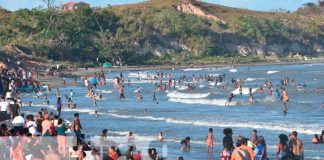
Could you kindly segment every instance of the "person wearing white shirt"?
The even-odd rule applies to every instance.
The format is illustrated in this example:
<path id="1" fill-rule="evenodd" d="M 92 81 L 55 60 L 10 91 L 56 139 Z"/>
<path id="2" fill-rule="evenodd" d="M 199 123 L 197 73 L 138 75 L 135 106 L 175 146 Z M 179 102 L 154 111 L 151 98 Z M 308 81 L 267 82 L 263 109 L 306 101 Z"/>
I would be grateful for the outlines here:
<path id="1" fill-rule="evenodd" d="M 31 133 L 34 137 L 36 134 L 36 129 L 37 125 L 34 121 L 33 115 L 27 115 L 26 118 L 27 122 L 26 123 L 26 128 L 28 128 L 29 133 Z"/>
<path id="2" fill-rule="evenodd" d="M 14 117 L 14 118 L 12 122 L 13 126 L 16 127 L 22 127 L 22 129 L 25 123 L 24 116 L 24 114 L 22 113 L 18 116 Z"/>
<path id="3" fill-rule="evenodd" d="M 1 111 L 1 112 L 5 112 L 7 115 L 9 104 L 9 103 L 3 99 L 2 99 L 0 103 Z"/>

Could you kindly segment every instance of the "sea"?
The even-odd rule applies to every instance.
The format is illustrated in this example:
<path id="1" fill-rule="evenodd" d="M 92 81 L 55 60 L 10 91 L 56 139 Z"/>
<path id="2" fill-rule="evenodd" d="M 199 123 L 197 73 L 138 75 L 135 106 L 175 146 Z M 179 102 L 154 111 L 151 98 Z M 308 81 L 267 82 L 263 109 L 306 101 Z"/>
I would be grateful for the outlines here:
<path id="1" fill-rule="evenodd" d="M 130 131 L 134 133 L 136 148 L 146 154 L 148 148 L 156 148 L 159 156 L 168 159 L 176 159 L 181 155 L 187 160 L 220 159 L 220 153 L 223 148 L 222 143 L 224 128 L 232 128 L 234 141 L 239 136 L 252 137 L 252 130 L 258 130 L 258 135 L 265 138 L 267 146 L 267 152 L 269 159 L 275 159 L 276 146 L 279 134 L 289 134 L 293 131 L 298 131 L 298 137 L 304 142 L 304 156 L 306 160 L 324 160 L 324 144 L 311 144 L 314 134 L 320 134 L 324 128 L 324 64 L 317 64 L 241 66 L 233 69 L 228 67 L 194 68 L 162 70 L 122 71 L 106 73 L 107 79 L 107 85 L 98 87 L 94 89 L 96 93 L 102 93 L 103 99 L 97 101 L 96 108 L 88 95 L 84 86 L 68 86 L 59 88 L 61 95 L 68 95 L 73 90 L 73 102 L 77 104 L 77 108 L 73 109 L 67 108 L 67 100 L 63 98 L 64 107 L 61 116 L 67 121 L 73 121 L 73 113 L 79 113 L 82 126 L 87 139 L 95 142 L 103 129 L 108 129 L 108 139 L 120 144 L 121 151 L 125 151 L 127 146 L 127 136 Z M 283 87 L 289 92 L 288 113 L 284 114 L 282 110 L 282 102 L 274 99 L 267 94 L 267 87 L 264 94 L 256 91 L 267 80 L 271 79 L 274 89 L 280 89 L 280 79 L 288 77 L 296 81 L 295 87 L 290 84 Z M 22 110 L 27 114 L 35 114 L 43 107 L 55 113 L 55 107 L 56 97 L 54 96 L 55 88 L 52 88 L 52 93 L 49 99 L 50 105 L 44 104 L 44 100 L 36 98 L 27 92 L 21 96 L 25 105 Z M 186 80 L 179 86 L 160 91 L 155 83 L 168 82 L 168 77 L 163 77 L 152 81 L 148 77 L 157 76 L 157 72 L 162 72 L 166 75 L 170 75 L 177 80 L 181 77 L 186 76 Z M 125 99 L 120 101 L 118 89 L 114 87 L 113 78 L 121 75 L 130 80 L 130 85 L 125 80 Z M 209 128 L 213 128 L 216 142 L 212 152 L 206 152 L 205 139 Z M 226 74 L 225 81 L 221 84 L 198 79 L 201 75 L 216 76 Z M 232 79 L 245 81 L 242 95 L 238 94 L 238 90 L 234 88 L 231 82 Z M 186 137 L 191 137 L 191 151 L 182 151 L 180 141 Z M 247 91 L 252 88 L 255 104 L 251 105 L 247 103 L 249 95 Z M 223 106 L 231 93 L 235 93 L 235 97 L 229 107 Z M 135 92 L 139 87 L 144 101 L 138 102 Z M 194 90 L 188 91 L 187 84 L 192 82 L 195 75 Z M 157 142 L 157 136 L 159 132 L 163 132 L 164 142 Z M 154 91 L 158 102 L 153 102 L 153 95 Z M 316 88 L 322 89 L 319 94 L 314 93 Z M 27 105 L 29 101 L 33 101 L 31 108 Z M 69 83 L 75 79 L 66 79 Z M 307 85 L 299 88 L 298 84 Z M 99 116 L 94 115 L 96 110 Z M 77 81 L 82 84 L 82 79 Z M 237 102 L 241 102 L 238 106 Z"/>

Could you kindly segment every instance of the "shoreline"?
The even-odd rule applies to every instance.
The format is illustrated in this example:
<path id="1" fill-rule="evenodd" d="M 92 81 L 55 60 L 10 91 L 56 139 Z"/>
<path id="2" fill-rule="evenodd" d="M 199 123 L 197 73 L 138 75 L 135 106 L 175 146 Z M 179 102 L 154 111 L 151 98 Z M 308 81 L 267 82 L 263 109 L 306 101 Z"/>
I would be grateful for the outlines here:
<path id="1" fill-rule="evenodd" d="M 221 67 L 226 67 L 230 65 L 222 64 L 194 64 L 193 66 L 189 65 L 156 65 L 128 66 L 114 66 L 111 68 L 103 68 L 102 70 L 103 72 L 108 73 L 106 72 L 127 71 L 136 71 L 157 70 L 168 70 L 177 69 L 196 68 L 200 68 Z M 245 63 L 240 63 L 235 65 L 236 67 L 249 66 L 261 66 L 280 65 L 284 65 L 313 64 L 324 63 L 324 60 L 319 60 L 321 61 L 308 61 L 286 62 L 267 62 Z M 65 78 L 72 78 L 77 77 L 79 80 L 79 78 L 92 76 L 94 73 L 98 73 L 101 72 L 101 68 L 88 68 L 87 70 L 84 68 L 79 68 L 75 70 L 66 70 L 64 74 Z M 75 84 L 70 82 L 66 82 L 66 85 L 63 85 L 62 81 L 62 77 L 58 77 L 40 76 L 38 80 L 42 83 L 49 84 L 50 84 L 52 88 L 62 87 L 67 86 L 76 86 L 81 85 L 83 84 L 79 81 Z"/>
<path id="2" fill-rule="evenodd" d="M 199 68 L 220 67 L 226 67 L 230 65 L 224 64 L 193 64 L 193 66 L 189 65 L 148 65 L 128 66 L 114 66 L 111 68 L 103 68 L 104 73 L 105 72 L 116 71 L 138 71 L 151 70 L 172 69 L 178 69 L 195 68 Z M 241 63 L 234 65 L 238 67 L 243 66 L 257 66 L 282 65 L 286 65 L 305 64 L 320 63 L 324 63 L 324 59 L 320 61 L 307 61 L 287 62 L 266 62 L 246 63 Z M 78 76 L 87 76 L 91 75 L 95 72 L 101 72 L 100 68 L 88 68 L 88 70 L 85 70 L 85 68 L 79 68 L 76 70 L 68 70 L 66 71 L 67 75 Z M 87 73 L 89 74 L 84 74 Z"/>

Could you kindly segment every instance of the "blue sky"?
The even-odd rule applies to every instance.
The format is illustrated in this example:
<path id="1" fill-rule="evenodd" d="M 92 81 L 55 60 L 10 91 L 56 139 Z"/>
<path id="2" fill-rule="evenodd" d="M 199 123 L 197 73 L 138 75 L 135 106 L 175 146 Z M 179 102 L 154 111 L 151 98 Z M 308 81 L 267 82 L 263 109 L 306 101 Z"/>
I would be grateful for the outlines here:
<path id="1" fill-rule="evenodd" d="M 317 2 L 317 0 L 201 0 L 206 2 L 219 4 L 232 7 L 248 9 L 254 10 L 265 11 L 269 11 L 269 10 L 281 8 L 293 11 L 303 4 L 307 3 L 308 2 Z M 32 8 L 42 6 L 46 6 L 40 1 L 42 0 L 0 0 L 0 6 L 9 10 L 16 10 L 22 8 Z M 91 6 L 107 6 L 108 4 L 113 5 L 133 3 L 141 2 L 145 0 L 81 0 L 84 2 L 91 4 Z M 57 0 L 59 4 L 70 1 L 72 0 Z M 81 1 L 79 0 L 74 0 L 77 1 Z"/>

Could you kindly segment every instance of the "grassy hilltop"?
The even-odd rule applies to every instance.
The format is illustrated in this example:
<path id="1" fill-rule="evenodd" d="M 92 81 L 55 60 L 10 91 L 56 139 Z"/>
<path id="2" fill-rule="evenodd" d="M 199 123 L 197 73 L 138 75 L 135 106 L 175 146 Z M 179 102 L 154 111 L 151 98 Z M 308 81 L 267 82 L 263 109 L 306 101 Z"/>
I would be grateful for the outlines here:
<path id="1" fill-rule="evenodd" d="M 0 8 L 0 45 L 2 54 L 6 54 L 11 57 L 26 57 L 31 60 L 45 63 L 49 60 L 66 61 L 84 66 L 94 64 L 98 56 L 101 61 L 122 61 L 127 65 L 150 64 L 205 63 L 225 63 L 234 57 L 242 62 L 264 61 L 300 58 L 304 56 L 311 57 L 324 56 L 324 7 L 323 2 L 317 4 L 309 3 L 302 6 L 295 12 L 291 13 L 281 10 L 273 12 L 260 12 L 233 8 L 191 0 L 151 0 L 142 3 L 101 8 L 95 8 L 69 12 L 61 12 L 56 9 L 34 9 L 30 10 L 24 9 L 13 12 L 8 12 Z"/>

